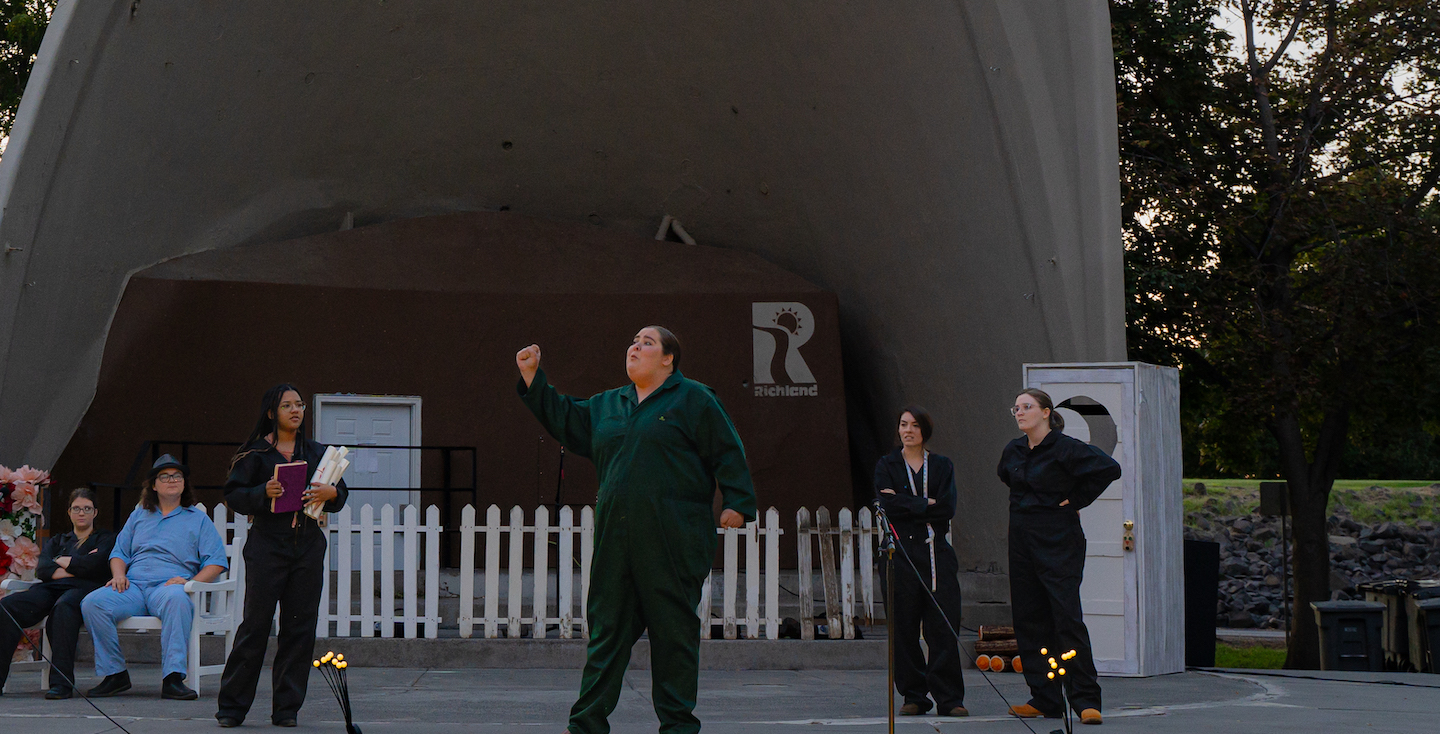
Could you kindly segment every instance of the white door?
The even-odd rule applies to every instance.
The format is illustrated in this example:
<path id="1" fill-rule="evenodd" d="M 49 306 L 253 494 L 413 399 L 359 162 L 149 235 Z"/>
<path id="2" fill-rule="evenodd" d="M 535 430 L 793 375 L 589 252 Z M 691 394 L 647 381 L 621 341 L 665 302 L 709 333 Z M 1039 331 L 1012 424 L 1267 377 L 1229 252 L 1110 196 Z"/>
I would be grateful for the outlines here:
<path id="1" fill-rule="evenodd" d="M 324 444 L 350 447 L 350 464 L 344 476 L 350 494 L 347 502 L 353 522 L 359 522 L 363 505 L 372 505 L 375 523 L 379 523 L 383 505 L 393 505 L 397 524 L 402 520 L 405 505 L 419 503 L 418 492 L 406 489 L 420 487 L 419 451 L 391 448 L 365 448 L 369 446 L 420 446 L 420 397 L 336 395 L 316 395 L 317 440 Z M 352 566 L 359 569 L 362 552 L 375 554 L 375 569 L 381 567 L 379 534 L 375 534 L 371 549 L 360 549 L 358 534 L 350 536 Z M 403 546 L 397 542 L 393 551 L 394 569 L 404 569 Z M 339 557 L 334 552 L 330 556 L 330 568 L 336 570 Z"/>
<path id="2" fill-rule="evenodd" d="M 1130 675 L 1138 672 L 1138 608 L 1136 554 L 1123 551 L 1124 520 L 1134 517 L 1132 485 L 1136 478 L 1129 469 L 1090 506 L 1079 513 L 1087 540 L 1087 557 L 1080 595 L 1098 672 Z M 1114 441 L 1110 455 L 1124 467 L 1134 466 L 1126 457 L 1134 445 L 1133 422 L 1126 417 L 1133 415 L 1134 374 L 1133 370 L 1084 370 L 1085 383 L 1076 381 L 1078 370 L 1056 370 L 1034 369 L 1029 372 L 1029 385 L 1047 392 L 1057 406 L 1070 400 L 1077 408 L 1056 408 L 1066 421 L 1065 434 L 1106 449 Z"/>
<path id="3" fill-rule="evenodd" d="M 418 477 L 412 476 L 414 451 L 401 449 L 370 448 L 366 446 L 412 446 L 412 434 L 418 426 L 412 425 L 412 406 L 405 404 L 357 402 L 364 398 L 349 398 L 344 402 L 326 399 L 320 412 L 317 440 L 328 445 L 342 445 L 351 448 L 350 465 L 344 478 L 350 491 L 348 503 L 355 518 L 364 504 L 373 505 L 377 519 L 382 505 L 395 505 L 397 520 L 401 515 L 404 506 L 414 502 L 409 488 L 418 486 Z"/>

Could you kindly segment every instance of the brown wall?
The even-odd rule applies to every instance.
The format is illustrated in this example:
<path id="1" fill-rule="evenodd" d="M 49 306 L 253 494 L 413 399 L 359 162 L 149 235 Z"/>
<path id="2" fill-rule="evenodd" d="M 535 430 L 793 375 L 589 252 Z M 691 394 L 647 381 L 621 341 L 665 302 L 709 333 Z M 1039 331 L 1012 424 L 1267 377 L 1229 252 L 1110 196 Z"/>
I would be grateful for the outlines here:
<path id="1" fill-rule="evenodd" d="M 553 501 L 558 448 L 515 396 L 514 351 L 532 342 L 541 343 L 550 379 L 567 394 L 587 395 L 624 383 L 623 353 L 636 329 L 652 322 L 666 325 L 682 337 L 685 375 L 714 387 L 744 439 L 761 507 L 776 506 L 789 526 L 799 505 L 847 506 L 851 496 L 835 296 L 821 292 L 690 294 L 499 294 L 360 289 L 137 277 L 129 284 L 110 332 L 97 393 L 85 418 L 54 470 L 60 488 L 89 481 L 122 482 L 143 440 L 241 441 L 253 425 L 262 391 L 279 381 L 292 381 L 309 391 L 422 396 L 424 443 L 478 446 L 479 504 L 530 507 Z M 802 350 L 817 378 L 817 397 L 759 398 L 749 386 L 752 370 L 751 301 L 802 301 L 814 312 L 818 332 Z M 565 504 L 593 503 L 597 484 L 590 462 L 571 455 L 566 462 Z M 199 484 L 221 484 L 230 448 L 194 449 L 190 460 Z M 438 455 L 425 456 L 424 483 L 440 484 Z M 468 484 L 468 462 L 462 462 L 455 483 Z M 116 510 L 102 497 L 101 510 L 107 517 Z M 216 502 L 219 492 L 204 492 L 202 501 Z M 461 495 L 452 506 L 456 511 L 469 498 Z M 437 494 L 424 497 L 425 503 L 439 503 Z"/>

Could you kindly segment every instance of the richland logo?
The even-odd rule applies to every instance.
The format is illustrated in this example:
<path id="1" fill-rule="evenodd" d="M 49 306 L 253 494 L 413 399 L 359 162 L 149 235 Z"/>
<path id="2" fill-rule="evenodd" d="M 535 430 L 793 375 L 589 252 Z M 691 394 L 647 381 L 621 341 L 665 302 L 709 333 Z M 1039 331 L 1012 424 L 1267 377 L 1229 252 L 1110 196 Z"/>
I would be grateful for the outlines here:
<path id="1" fill-rule="evenodd" d="M 754 395 L 758 397 L 780 397 L 803 396 L 818 396 L 818 385 L 803 386 L 799 385 L 754 385 Z"/>
<path id="2" fill-rule="evenodd" d="M 815 333 L 813 315 L 808 307 L 798 302 L 754 302 L 752 306 L 752 334 L 754 370 L 753 377 L 754 393 L 755 397 L 794 397 L 819 395 L 816 380 L 801 352 L 801 348 Z"/>

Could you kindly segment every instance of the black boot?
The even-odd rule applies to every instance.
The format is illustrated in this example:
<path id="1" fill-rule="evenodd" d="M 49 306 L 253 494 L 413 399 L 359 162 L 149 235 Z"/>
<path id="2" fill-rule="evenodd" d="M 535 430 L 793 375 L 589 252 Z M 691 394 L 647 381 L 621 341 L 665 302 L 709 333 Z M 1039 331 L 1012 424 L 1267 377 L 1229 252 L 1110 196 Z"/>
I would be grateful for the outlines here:
<path id="1" fill-rule="evenodd" d="M 73 690 L 70 686 L 63 684 L 56 684 L 45 692 L 44 698 L 48 700 L 59 700 L 68 699 L 73 696 Z"/>
<path id="2" fill-rule="evenodd" d="M 106 676 L 101 683 L 88 691 L 86 696 L 93 697 L 109 697 L 128 691 L 131 687 L 131 683 L 127 669 L 120 672 Z"/>
<path id="3" fill-rule="evenodd" d="M 181 700 L 194 700 L 198 698 L 198 693 L 184 684 L 185 677 L 183 673 L 175 672 L 165 676 L 162 683 L 161 695 L 162 699 Z"/>

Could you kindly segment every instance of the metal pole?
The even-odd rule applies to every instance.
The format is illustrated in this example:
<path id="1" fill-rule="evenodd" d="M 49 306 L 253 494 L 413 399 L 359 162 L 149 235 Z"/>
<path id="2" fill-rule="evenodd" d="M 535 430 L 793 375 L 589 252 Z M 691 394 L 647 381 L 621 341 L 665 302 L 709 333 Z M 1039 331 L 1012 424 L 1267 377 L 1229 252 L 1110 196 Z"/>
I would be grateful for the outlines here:
<path id="1" fill-rule="evenodd" d="M 886 571 L 886 605 L 885 609 L 887 632 L 887 683 L 886 696 L 888 704 L 887 708 L 888 730 L 889 734 L 895 734 L 895 678 L 894 674 L 895 668 L 894 583 L 894 542 L 892 538 L 888 545 Z M 886 522 L 888 536 L 888 519 Z"/>
<path id="2" fill-rule="evenodd" d="M 1292 616 L 1290 608 L 1291 596 L 1288 575 L 1288 505 L 1287 512 L 1282 515 L 1282 587 L 1281 612 L 1283 617 L 1286 636 L 1286 648 L 1290 650 L 1291 638 L 1291 620 Z"/>
<path id="3" fill-rule="evenodd" d="M 559 461 L 557 472 L 557 481 L 554 500 L 554 506 L 553 511 L 557 519 L 561 504 L 561 494 L 564 478 L 564 467 L 566 452 L 565 448 L 562 444 L 560 448 Z"/>
<path id="4" fill-rule="evenodd" d="M 887 640 L 887 686 L 886 690 L 888 733 L 895 734 L 895 638 L 894 557 L 896 540 L 887 516 L 877 494 L 874 506 L 877 527 L 880 531 L 880 544 L 886 555 L 886 562 L 884 578 L 885 592 L 885 609 Z"/>

